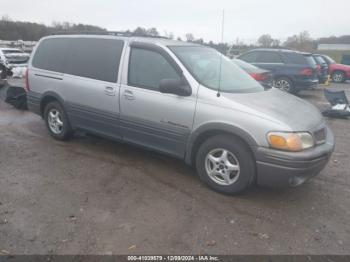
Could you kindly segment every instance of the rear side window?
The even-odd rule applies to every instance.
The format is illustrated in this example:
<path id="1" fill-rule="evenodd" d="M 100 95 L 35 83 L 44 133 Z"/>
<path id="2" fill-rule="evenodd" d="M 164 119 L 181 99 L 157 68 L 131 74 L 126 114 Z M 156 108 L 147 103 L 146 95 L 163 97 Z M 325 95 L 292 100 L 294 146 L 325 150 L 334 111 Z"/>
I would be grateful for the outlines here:
<path id="1" fill-rule="evenodd" d="M 285 52 L 284 54 L 283 52 L 283 57 L 286 63 L 289 64 L 306 65 L 307 63 L 306 59 L 305 58 L 302 54 L 290 52 L 290 53 Z"/>
<path id="2" fill-rule="evenodd" d="M 65 73 L 77 76 L 89 78 L 109 82 L 117 82 L 118 73 L 123 46 L 124 44 L 122 40 L 108 39 L 78 38 L 70 38 L 69 52 L 67 53 Z"/>
<path id="3" fill-rule="evenodd" d="M 63 73 L 109 82 L 116 82 L 117 80 L 119 66 L 124 43 L 122 40 L 112 39 L 77 38 L 76 38 L 57 38 L 53 39 L 48 39 L 41 42 L 33 58 L 33 66 L 40 69 L 48 70 Z"/>
<path id="4" fill-rule="evenodd" d="M 66 53 L 67 47 L 68 39 L 48 39 L 42 41 L 39 45 L 37 49 L 33 58 L 33 62 L 32 63 L 34 67 L 41 69 L 53 71 L 63 73 L 64 65 L 64 61 Z"/>
<path id="5" fill-rule="evenodd" d="M 129 68 L 128 81 L 128 85 L 153 90 L 159 90 L 159 84 L 162 79 L 180 79 L 180 77 L 173 67 L 170 64 L 162 55 L 156 52 L 145 49 L 136 48 L 132 48 L 130 56 Z"/>
<path id="6" fill-rule="evenodd" d="M 283 62 L 278 52 L 274 52 L 262 51 L 263 52 L 259 52 L 259 53 L 257 61 L 259 63 L 281 63 Z"/>
<path id="7" fill-rule="evenodd" d="M 257 52 L 249 52 L 251 53 L 244 54 L 239 57 L 239 59 L 240 59 L 249 63 L 253 63 L 257 62 L 258 54 Z"/>

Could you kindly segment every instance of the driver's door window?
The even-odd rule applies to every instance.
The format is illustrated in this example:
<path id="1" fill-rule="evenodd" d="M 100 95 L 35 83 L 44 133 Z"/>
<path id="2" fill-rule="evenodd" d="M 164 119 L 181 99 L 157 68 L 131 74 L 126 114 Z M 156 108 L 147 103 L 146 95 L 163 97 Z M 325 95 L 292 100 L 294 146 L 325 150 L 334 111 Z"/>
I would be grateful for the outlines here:
<path id="1" fill-rule="evenodd" d="M 149 50 L 137 48 L 132 48 L 130 56 L 129 68 L 128 81 L 128 85 L 152 90 L 159 90 L 159 84 L 162 79 L 180 79 L 181 78 L 175 70 L 164 57 L 160 54 L 156 52 Z"/>

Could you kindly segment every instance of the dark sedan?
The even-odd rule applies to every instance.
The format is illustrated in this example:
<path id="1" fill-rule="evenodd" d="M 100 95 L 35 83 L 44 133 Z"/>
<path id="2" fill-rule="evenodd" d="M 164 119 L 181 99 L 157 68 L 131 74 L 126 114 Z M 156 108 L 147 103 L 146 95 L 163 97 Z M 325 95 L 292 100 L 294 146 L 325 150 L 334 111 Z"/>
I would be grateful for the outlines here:
<path id="1" fill-rule="evenodd" d="M 269 88 L 271 88 L 273 85 L 273 78 L 271 72 L 267 70 L 262 69 L 246 62 L 239 59 L 233 59 L 232 61 L 237 65 L 240 67 L 256 80 L 261 83 L 264 87 Z"/>

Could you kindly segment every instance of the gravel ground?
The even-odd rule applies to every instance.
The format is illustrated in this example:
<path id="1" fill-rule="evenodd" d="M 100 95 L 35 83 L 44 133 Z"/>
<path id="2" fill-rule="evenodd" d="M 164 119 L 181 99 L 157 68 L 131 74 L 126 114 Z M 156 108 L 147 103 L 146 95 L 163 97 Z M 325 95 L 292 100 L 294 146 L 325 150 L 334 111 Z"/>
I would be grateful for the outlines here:
<path id="1" fill-rule="evenodd" d="M 41 118 L 29 112 L 16 110 L 0 100 L 0 251 L 15 254 L 182 254 L 186 253 L 237 254 L 350 254 L 350 201 L 349 120 L 327 120 L 335 134 L 336 148 L 329 164 L 321 174 L 306 184 L 297 188 L 273 189 L 256 187 L 242 195 L 233 197 L 218 194 L 202 185 L 193 170 L 180 161 L 131 146 L 81 134 L 76 135 L 70 142 L 57 142 L 50 137 Z M 322 108 L 326 106 L 321 87 L 303 93 L 299 95 Z M 332 89 L 350 89 L 349 84 L 331 85 Z M 0 97 L 4 97 L 4 88 L 1 89 Z"/>

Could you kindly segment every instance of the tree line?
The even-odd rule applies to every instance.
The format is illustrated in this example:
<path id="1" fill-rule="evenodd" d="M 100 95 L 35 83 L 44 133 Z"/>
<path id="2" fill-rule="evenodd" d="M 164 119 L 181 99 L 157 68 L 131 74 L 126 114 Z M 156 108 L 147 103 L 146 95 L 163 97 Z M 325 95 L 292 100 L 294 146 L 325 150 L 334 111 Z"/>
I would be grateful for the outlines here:
<path id="1" fill-rule="evenodd" d="M 321 43 L 330 44 L 334 43 L 339 44 L 350 44 L 350 35 L 346 35 L 338 37 L 333 36 L 321 38 L 316 40 L 312 38 L 306 30 L 298 34 L 288 37 L 286 41 L 282 43 L 279 39 L 274 39 L 268 34 L 264 34 L 258 38 L 257 43 L 248 45 L 238 40 L 234 44 L 222 43 L 215 43 L 212 41 L 206 42 L 201 38 L 197 38 L 191 33 L 187 33 L 184 40 L 177 36 L 176 40 L 192 42 L 212 47 L 225 54 L 230 49 L 245 49 L 257 47 L 276 48 L 286 48 L 304 51 L 311 51 L 317 49 L 317 44 Z M 72 33 L 102 33 L 107 32 L 107 30 L 98 26 L 83 24 L 77 24 L 66 22 L 54 22 L 49 26 L 43 24 L 17 21 L 12 21 L 8 16 L 3 16 L 0 21 L 0 40 L 10 40 L 14 41 L 18 40 L 31 41 L 36 41 L 45 36 L 57 34 Z M 150 28 L 138 27 L 134 30 L 128 30 L 123 32 L 132 36 L 149 36 L 156 37 L 163 36 L 171 39 L 175 38 L 174 33 L 165 31 L 161 34 L 155 27 Z"/>

